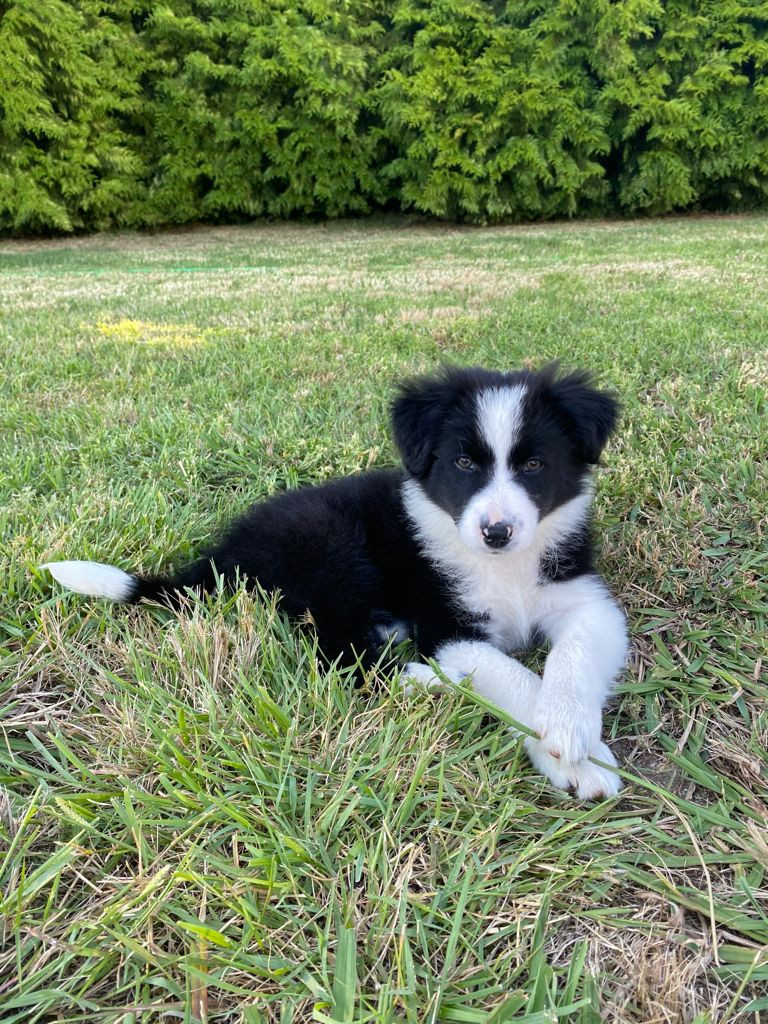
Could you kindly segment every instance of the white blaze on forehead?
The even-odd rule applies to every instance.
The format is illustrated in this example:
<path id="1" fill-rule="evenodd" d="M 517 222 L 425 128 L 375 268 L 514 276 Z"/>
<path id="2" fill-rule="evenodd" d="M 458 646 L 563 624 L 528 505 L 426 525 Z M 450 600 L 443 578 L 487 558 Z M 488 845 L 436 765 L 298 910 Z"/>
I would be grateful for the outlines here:
<path id="1" fill-rule="evenodd" d="M 506 470 L 510 453 L 518 439 L 522 425 L 524 396 L 527 390 L 524 384 L 486 389 L 478 394 L 477 401 L 478 425 L 481 433 L 493 454 L 497 471 Z"/>
<path id="2" fill-rule="evenodd" d="M 492 465 L 487 484 L 475 494 L 465 508 L 458 525 L 460 537 L 470 549 L 488 551 L 482 529 L 490 524 L 503 523 L 513 527 L 511 542 L 506 550 L 524 549 L 532 542 L 539 520 L 538 511 L 524 487 L 514 479 L 509 463 L 511 452 L 519 442 L 524 415 L 525 384 L 487 388 L 478 394 L 476 401 L 478 431 L 492 453 Z"/>

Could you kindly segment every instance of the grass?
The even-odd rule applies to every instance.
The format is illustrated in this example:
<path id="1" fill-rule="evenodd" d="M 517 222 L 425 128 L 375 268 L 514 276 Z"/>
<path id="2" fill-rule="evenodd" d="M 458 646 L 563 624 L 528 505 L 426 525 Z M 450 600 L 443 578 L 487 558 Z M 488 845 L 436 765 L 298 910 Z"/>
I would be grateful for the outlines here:
<path id="1" fill-rule="evenodd" d="M 768 321 L 768 218 L 743 217 L 469 230 L 393 222 L 216 229 L 0 245 L 2 409 L 0 671 L 0 1004 L 3 1022 L 323 1022 L 704 1022 L 768 1021 L 768 714 L 765 688 Z M 385 416 L 393 378 L 446 361 L 513 368 L 554 359 L 591 368 L 624 399 L 623 425 L 597 477 L 602 570 L 630 614 L 633 659 L 606 718 L 606 732 L 627 773 L 622 797 L 590 806 L 554 790 L 530 769 L 516 739 L 470 692 L 406 698 L 396 680 L 374 675 L 360 691 L 343 674 L 322 671 L 310 638 L 292 632 L 269 599 L 219 593 L 176 616 L 157 608 L 123 609 L 63 593 L 35 566 L 52 558 L 89 557 L 150 571 L 187 558 L 221 520 L 275 490 L 395 461 Z"/>

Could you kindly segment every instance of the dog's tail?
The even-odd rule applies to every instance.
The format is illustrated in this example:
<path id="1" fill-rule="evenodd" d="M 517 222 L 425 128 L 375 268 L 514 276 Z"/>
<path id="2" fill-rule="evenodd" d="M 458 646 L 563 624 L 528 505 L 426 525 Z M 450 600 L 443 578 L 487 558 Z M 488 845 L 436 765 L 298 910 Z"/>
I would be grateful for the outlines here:
<path id="1" fill-rule="evenodd" d="M 152 600 L 171 605 L 177 605 L 185 589 L 210 590 L 215 586 L 216 574 L 210 561 L 202 560 L 190 566 L 175 577 L 145 577 L 128 573 L 114 566 L 96 562 L 75 560 L 45 563 L 39 568 L 47 569 L 56 580 L 71 591 L 88 596 L 100 597 L 123 603 L 136 603 L 142 600 Z"/>

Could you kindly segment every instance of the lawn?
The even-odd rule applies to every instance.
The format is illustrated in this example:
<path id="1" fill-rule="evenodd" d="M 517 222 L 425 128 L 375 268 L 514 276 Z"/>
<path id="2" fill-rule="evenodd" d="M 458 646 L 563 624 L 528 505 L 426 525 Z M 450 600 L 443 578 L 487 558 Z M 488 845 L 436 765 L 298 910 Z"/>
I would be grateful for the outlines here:
<path id="1" fill-rule="evenodd" d="M 0 241 L 2 445 L 0 452 L 0 1004 L 2 1021 L 138 1024 L 171 1020 L 295 1024 L 302 1021 L 505 1022 L 756 1022 L 768 1020 L 768 706 L 765 684 L 768 322 L 768 218 L 736 217 L 471 229 L 393 221 L 209 229 L 41 242 Z M 519 741 L 468 692 L 406 696 L 398 680 L 374 673 L 361 690 L 339 672 L 324 672 L 309 636 L 293 632 L 267 597 L 221 593 L 176 615 L 157 607 L 124 608 L 67 594 L 35 567 L 49 559 L 92 558 L 146 571 L 181 563 L 209 536 L 216 523 L 276 490 L 395 462 L 386 417 L 394 379 L 447 361 L 516 369 L 557 358 L 568 368 L 588 366 L 623 398 L 623 422 L 596 477 L 601 567 L 630 616 L 633 657 L 605 719 L 606 736 L 627 772 L 627 789 L 612 801 L 588 805 L 554 789 L 529 767 Z"/>

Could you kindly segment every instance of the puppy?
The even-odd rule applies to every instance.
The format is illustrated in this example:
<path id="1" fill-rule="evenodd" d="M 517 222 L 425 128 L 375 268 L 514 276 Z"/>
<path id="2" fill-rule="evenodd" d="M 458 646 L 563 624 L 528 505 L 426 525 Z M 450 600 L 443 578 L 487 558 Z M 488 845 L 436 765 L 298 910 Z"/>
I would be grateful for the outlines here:
<path id="1" fill-rule="evenodd" d="M 589 799 L 616 794 L 621 785 L 617 774 L 588 760 L 617 764 L 601 737 L 601 708 L 627 655 L 625 618 L 594 568 L 590 528 L 591 472 L 616 424 L 617 404 L 614 396 L 596 389 L 585 371 L 561 377 L 551 365 L 540 371 L 499 372 L 452 368 L 403 384 L 392 405 L 392 426 L 405 471 L 375 471 L 285 493 L 250 508 L 200 560 L 172 576 L 145 577 L 93 562 L 52 562 L 45 566 L 60 583 L 77 592 L 129 603 L 147 599 L 173 604 L 186 589 L 203 591 L 238 577 L 280 593 L 282 608 L 291 616 L 311 616 L 324 657 L 342 664 L 373 664 L 387 645 L 410 638 L 423 657 L 436 659 L 442 675 L 455 682 L 470 676 L 475 689 L 538 734 L 523 741 L 533 763 L 554 784 Z M 551 645 L 541 679 L 510 655 L 543 640 Z M 429 686 L 439 682 L 425 663 L 411 663 L 405 669 L 408 679 Z"/>

